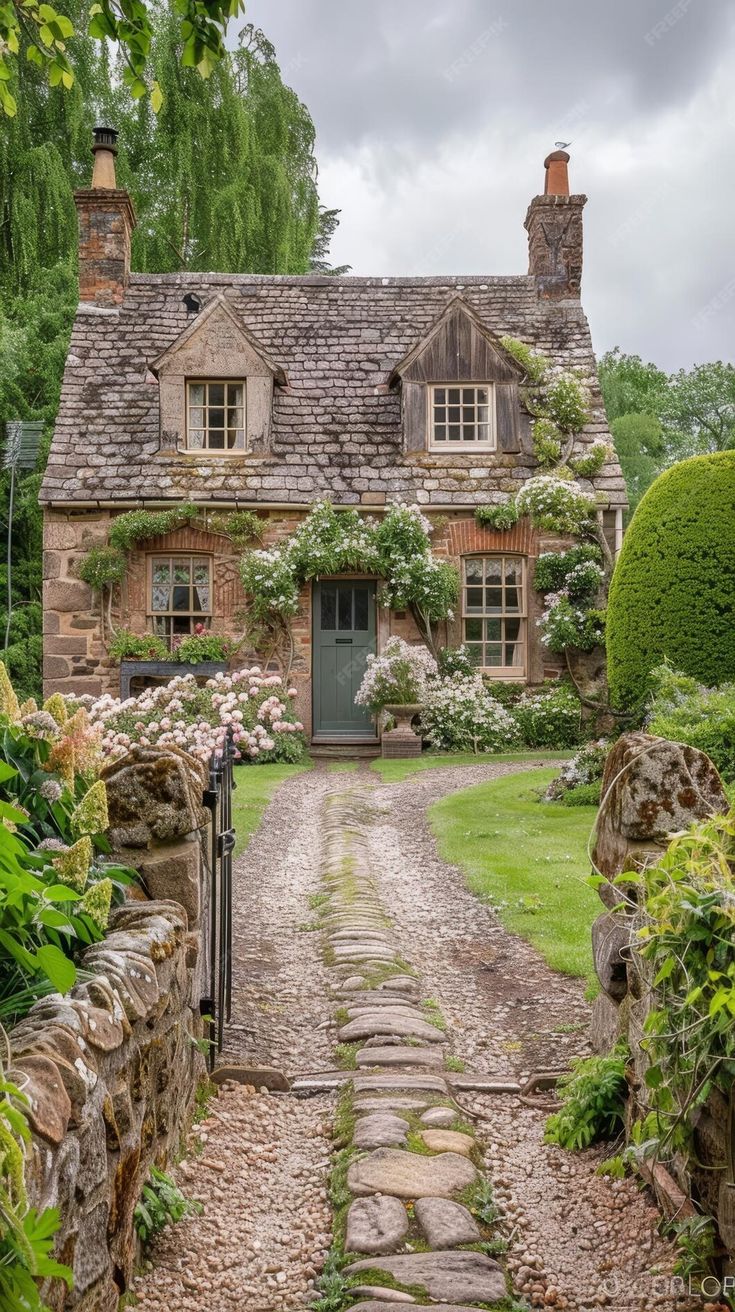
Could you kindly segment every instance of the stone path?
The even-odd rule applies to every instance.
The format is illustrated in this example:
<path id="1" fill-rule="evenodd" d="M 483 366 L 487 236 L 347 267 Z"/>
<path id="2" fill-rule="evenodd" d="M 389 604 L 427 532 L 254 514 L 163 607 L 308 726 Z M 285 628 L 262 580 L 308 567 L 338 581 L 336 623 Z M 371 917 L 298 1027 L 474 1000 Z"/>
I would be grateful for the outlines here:
<path id="1" fill-rule="evenodd" d="M 205 1147 L 185 1160 L 180 1183 L 206 1203 L 205 1214 L 167 1232 L 152 1251 L 153 1267 L 136 1288 L 141 1308 L 180 1308 L 185 1312 L 276 1312 L 312 1306 L 315 1276 L 327 1260 L 324 1310 L 381 1312 L 414 1299 L 396 1287 L 428 1289 L 434 1309 L 457 1312 L 496 1300 L 507 1276 L 529 1303 L 583 1312 L 603 1305 L 620 1312 L 690 1308 L 671 1283 L 673 1249 L 656 1234 L 657 1212 L 633 1183 L 595 1176 L 600 1151 L 571 1156 L 542 1144 L 547 1107 L 463 1088 L 468 1076 L 451 1069 L 464 1062 L 469 1071 L 518 1082 L 535 1069 L 563 1065 L 585 1049 L 589 1010 L 581 982 L 559 977 L 523 942 L 505 933 L 488 908 L 467 891 L 461 873 L 439 860 L 424 812 L 435 797 L 524 767 L 497 763 L 449 770 L 434 769 L 387 787 L 366 768 L 351 776 L 314 769 L 281 787 L 236 871 L 234 1002 L 226 1060 L 278 1065 L 292 1077 L 352 1065 L 331 1077 L 335 1091 L 310 1098 L 226 1088 L 204 1125 Z M 358 1284 L 341 1303 L 344 1277 L 332 1268 L 327 1214 L 358 1267 L 345 1278 Z M 205 1163 L 212 1156 L 226 1168 L 221 1172 Z"/>

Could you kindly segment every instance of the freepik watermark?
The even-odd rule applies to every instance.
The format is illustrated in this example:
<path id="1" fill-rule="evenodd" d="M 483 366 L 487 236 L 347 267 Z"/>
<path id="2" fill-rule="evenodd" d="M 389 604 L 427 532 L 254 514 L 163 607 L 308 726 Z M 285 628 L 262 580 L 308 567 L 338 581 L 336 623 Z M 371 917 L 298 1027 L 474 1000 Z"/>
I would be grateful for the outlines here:
<path id="1" fill-rule="evenodd" d="M 456 80 L 474 64 L 491 42 L 509 28 L 509 22 L 504 16 L 498 16 L 456 57 L 454 61 L 443 70 L 443 76 L 447 81 L 452 82 Z"/>
<path id="2" fill-rule="evenodd" d="M 717 294 L 692 317 L 692 326 L 698 331 L 702 331 L 711 320 L 719 315 L 735 297 L 735 273 L 722 287 Z"/>
<path id="3" fill-rule="evenodd" d="M 612 1275 L 606 1278 L 600 1291 L 609 1301 L 608 1306 L 612 1312 L 638 1312 L 643 1302 L 647 1303 L 652 1300 L 671 1299 L 671 1308 L 675 1307 L 681 1301 L 701 1300 L 702 1306 L 730 1308 L 735 1306 L 735 1275 L 723 1276 L 683 1277 L 663 1275 L 641 1276 L 630 1281 L 619 1275 Z"/>
<path id="4" fill-rule="evenodd" d="M 678 3 L 674 6 L 644 35 L 644 39 L 649 46 L 654 46 L 668 34 L 685 16 L 694 0 L 678 0 Z"/>

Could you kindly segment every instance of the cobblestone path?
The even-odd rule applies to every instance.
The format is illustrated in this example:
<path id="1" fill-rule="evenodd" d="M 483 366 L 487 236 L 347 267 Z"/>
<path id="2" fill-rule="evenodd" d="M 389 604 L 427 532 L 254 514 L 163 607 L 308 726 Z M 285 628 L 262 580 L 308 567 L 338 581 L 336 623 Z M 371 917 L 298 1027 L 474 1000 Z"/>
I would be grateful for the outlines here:
<path id="1" fill-rule="evenodd" d="M 548 1100 L 522 1097 L 521 1088 L 534 1070 L 563 1067 L 586 1048 L 587 1007 L 580 982 L 555 975 L 529 946 L 508 934 L 465 886 L 460 872 L 440 861 L 425 816 L 427 804 L 441 795 L 524 767 L 497 764 L 426 772 L 398 785 L 384 785 L 368 770 L 345 776 L 318 769 L 292 779 L 277 794 L 237 871 L 233 1018 L 226 1061 L 280 1066 L 294 1082 L 289 1095 L 226 1085 L 193 1135 L 188 1155 L 176 1171 L 180 1184 L 205 1210 L 162 1235 L 136 1288 L 139 1307 L 199 1312 L 274 1312 L 311 1307 L 322 1272 L 322 1312 L 381 1312 L 426 1299 L 441 1312 L 472 1312 L 489 1305 L 547 1306 L 582 1312 L 602 1306 L 621 1312 L 698 1307 L 676 1294 L 672 1246 L 657 1235 L 658 1211 L 634 1183 L 595 1175 L 603 1151 L 569 1155 L 542 1143 Z M 333 1264 L 332 1240 L 349 1255 L 341 1271 Z M 477 1090 L 480 1074 L 493 1091 Z"/>

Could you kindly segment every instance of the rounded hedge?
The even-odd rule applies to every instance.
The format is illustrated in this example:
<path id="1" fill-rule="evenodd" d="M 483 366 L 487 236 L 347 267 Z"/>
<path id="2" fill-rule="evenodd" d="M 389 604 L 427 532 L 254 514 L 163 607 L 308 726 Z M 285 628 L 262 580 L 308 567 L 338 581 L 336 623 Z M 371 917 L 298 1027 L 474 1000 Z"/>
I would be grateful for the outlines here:
<path id="1" fill-rule="evenodd" d="M 644 495 L 626 533 L 610 587 L 607 627 L 608 674 L 612 706 L 622 710 L 640 710 L 649 691 L 650 672 L 666 659 L 677 669 L 710 686 L 735 678 L 735 450 L 686 459 L 659 476 Z"/>

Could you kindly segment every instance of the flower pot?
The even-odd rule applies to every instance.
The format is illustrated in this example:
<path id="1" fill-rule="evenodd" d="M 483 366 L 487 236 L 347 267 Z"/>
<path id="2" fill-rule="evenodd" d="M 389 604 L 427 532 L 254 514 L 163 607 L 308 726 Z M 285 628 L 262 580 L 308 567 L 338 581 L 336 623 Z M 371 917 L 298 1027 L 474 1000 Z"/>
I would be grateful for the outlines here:
<path id="1" fill-rule="evenodd" d="M 422 710 L 422 705 L 417 703 L 397 703 L 393 704 L 386 704 L 383 708 L 395 721 L 395 732 L 414 733 L 411 725 L 412 719 Z"/>

